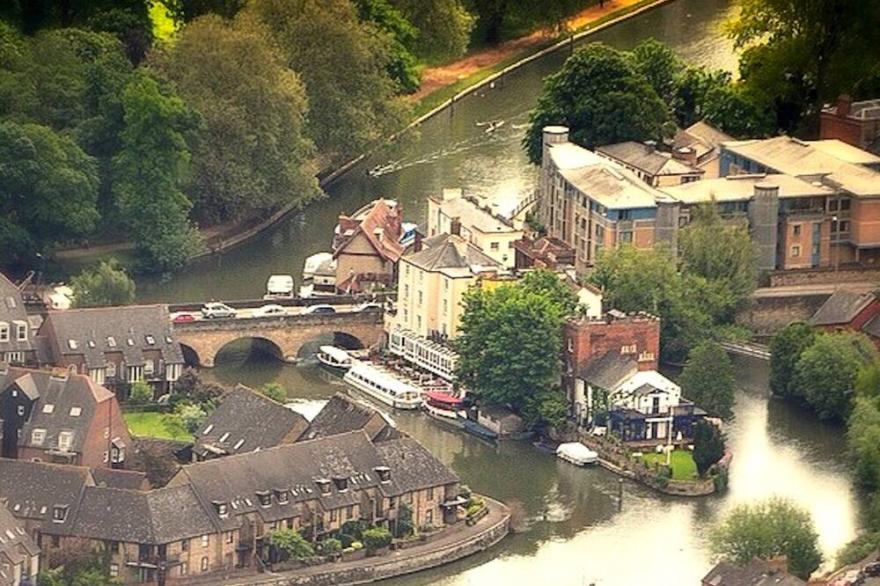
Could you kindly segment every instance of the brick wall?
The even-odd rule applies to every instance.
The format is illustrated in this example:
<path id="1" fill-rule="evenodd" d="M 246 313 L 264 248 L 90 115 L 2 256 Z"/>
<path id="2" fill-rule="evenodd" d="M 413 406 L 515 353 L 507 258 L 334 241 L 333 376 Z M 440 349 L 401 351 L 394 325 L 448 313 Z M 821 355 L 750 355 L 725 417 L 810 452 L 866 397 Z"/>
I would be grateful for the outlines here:
<path id="1" fill-rule="evenodd" d="M 563 331 L 566 372 L 576 372 L 587 364 L 591 358 L 601 356 L 612 351 L 632 354 L 639 362 L 640 371 L 656 369 L 658 365 L 660 332 L 660 320 L 652 316 L 642 315 L 634 315 L 619 319 L 608 318 L 572 320 L 566 323 Z"/>
<path id="2" fill-rule="evenodd" d="M 780 271 L 770 274 L 770 287 L 817 284 L 827 284 L 880 281 L 880 268 L 841 267 L 836 271 L 832 268 L 799 270 L 791 271 Z"/>

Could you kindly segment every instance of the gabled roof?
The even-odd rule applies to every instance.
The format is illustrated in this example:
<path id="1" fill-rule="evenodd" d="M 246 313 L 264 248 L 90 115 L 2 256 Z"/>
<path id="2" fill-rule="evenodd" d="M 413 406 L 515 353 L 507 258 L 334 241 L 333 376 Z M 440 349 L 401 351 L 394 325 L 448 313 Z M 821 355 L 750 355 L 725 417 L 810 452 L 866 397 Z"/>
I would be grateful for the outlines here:
<path id="1" fill-rule="evenodd" d="M 267 397 L 243 385 L 239 385 L 223 396 L 221 403 L 206 419 L 197 433 L 193 451 L 201 455 L 211 453 L 219 455 L 248 452 L 278 445 L 291 434 L 298 436 L 310 424 L 302 415 Z"/>
<path id="2" fill-rule="evenodd" d="M 610 391 L 615 389 L 626 380 L 638 372 L 638 365 L 635 359 L 630 355 L 624 355 L 614 351 L 609 351 L 601 356 L 592 358 L 578 373 L 578 377 L 591 384 Z"/>
<path id="3" fill-rule="evenodd" d="M 726 562 L 720 562 L 703 578 L 702 583 L 711 586 L 804 586 L 806 582 L 783 571 L 775 568 L 768 562 L 756 559 L 749 563 L 741 566 Z"/>
<path id="4" fill-rule="evenodd" d="M 0 458 L 0 499 L 14 516 L 20 519 L 36 520 L 43 521 L 41 528 L 42 533 L 59 533 L 72 523 L 79 505 L 82 494 L 86 486 L 93 485 L 93 480 L 87 468 Z M 53 506 L 67 507 L 67 514 L 64 522 L 53 522 Z"/>
<path id="5" fill-rule="evenodd" d="M 33 557 L 39 553 L 39 549 L 20 522 L 0 503 L 0 559 L 7 558 L 11 564 L 19 564 L 25 561 L 25 555 Z M 11 583 L 12 575 L 5 576 L 2 573 L 3 569 L 0 563 L 0 584 Z"/>
<path id="6" fill-rule="evenodd" d="M 702 171 L 674 158 L 669 154 L 658 152 L 655 147 L 633 141 L 619 143 L 597 147 L 597 152 L 652 176 L 670 175 L 690 175 L 703 173 Z"/>
<path id="7" fill-rule="evenodd" d="M 404 257 L 406 262 L 426 271 L 450 273 L 454 276 L 463 276 L 476 274 L 488 270 L 495 270 L 501 267 L 498 262 L 486 254 L 475 245 L 457 235 L 444 234 L 442 238 L 432 239 L 431 245 L 418 252 Z"/>
<path id="8" fill-rule="evenodd" d="M 107 468 L 92 468 L 91 473 L 96 486 L 100 486 L 119 489 L 138 490 L 145 490 L 149 488 L 149 484 L 145 473 L 137 471 Z"/>
<path id="9" fill-rule="evenodd" d="M 359 221 L 349 235 L 341 234 L 342 239 L 334 252 L 334 258 L 339 256 L 345 249 L 359 234 L 363 234 L 381 257 L 391 262 L 396 262 L 403 253 L 403 247 L 399 242 L 401 234 L 401 219 L 399 206 L 394 202 L 380 198 L 371 203 L 371 208 L 364 213 L 360 210 L 355 216 L 354 221 Z M 350 223 L 352 219 L 346 217 L 341 219 L 340 226 Z"/>
<path id="10" fill-rule="evenodd" d="M 721 143 L 733 140 L 733 138 L 703 121 L 699 121 L 685 129 L 679 129 L 676 133 L 674 139 L 674 148 L 694 148 L 700 163 L 717 158 L 720 153 L 720 147 Z"/>
<path id="11" fill-rule="evenodd" d="M 855 291 L 848 289 L 839 289 L 833 293 L 813 315 L 808 322 L 812 325 L 819 326 L 841 325 L 848 324 L 874 301 L 875 297 L 872 292 Z"/>
<path id="12" fill-rule="evenodd" d="M 380 456 L 391 470 L 391 480 L 393 487 L 384 489 L 386 495 L 393 496 L 408 492 L 425 489 L 434 486 L 451 484 L 459 481 L 458 477 L 438 460 L 423 446 L 413 439 L 408 437 L 403 437 L 393 440 L 377 443 L 376 447 Z"/>
<path id="13" fill-rule="evenodd" d="M 373 441 L 379 441 L 400 435 L 389 420 L 379 411 L 368 405 L 357 402 L 344 395 L 337 393 L 327 403 L 312 420 L 308 428 L 301 436 L 300 440 L 307 440 L 347 433 L 360 430 L 364 430 Z"/>
<path id="14" fill-rule="evenodd" d="M 0 272 L 0 322 L 5 322 L 9 328 L 9 341 L 0 341 L 0 357 L 6 352 L 29 351 L 34 349 L 33 327 L 28 326 L 28 336 L 26 340 L 19 341 L 16 336 L 16 332 L 12 324 L 18 322 L 28 323 L 28 318 L 20 290 Z"/>

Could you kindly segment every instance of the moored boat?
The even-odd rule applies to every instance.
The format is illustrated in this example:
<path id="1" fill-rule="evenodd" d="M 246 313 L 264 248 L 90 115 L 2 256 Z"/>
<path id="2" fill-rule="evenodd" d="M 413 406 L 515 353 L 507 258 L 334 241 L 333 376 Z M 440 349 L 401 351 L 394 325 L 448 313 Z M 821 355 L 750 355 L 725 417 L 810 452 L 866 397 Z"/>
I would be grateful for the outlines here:
<path id="1" fill-rule="evenodd" d="M 580 442 L 567 442 L 559 445 L 555 453 L 559 458 L 578 466 L 585 466 L 597 463 L 599 459 L 598 453 L 590 449 Z"/>
<path id="2" fill-rule="evenodd" d="M 423 408 L 428 415 L 448 423 L 452 423 L 458 427 L 462 427 L 461 417 L 459 413 L 462 407 L 463 400 L 448 393 L 440 391 L 429 391 L 425 393 L 425 399 L 423 404 Z"/>
<path id="3" fill-rule="evenodd" d="M 374 366 L 368 362 L 353 360 L 352 366 L 344 375 L 343 380 L 355 388 L 384 403 L 398 409 L 417 409 L 422 403 L 422 392 L 416 387 L 400 380 L 391 374 Z"/>
<path id="4" fill-rule="evenodd" d="M 330 368 L 342 370 L 347 370 L 351 368 L 353 364 L 353 358 L 347 351 L 337 347 L 329 345 L 320 346 L 316 355 L 317 360 L 322 364 Z"/>

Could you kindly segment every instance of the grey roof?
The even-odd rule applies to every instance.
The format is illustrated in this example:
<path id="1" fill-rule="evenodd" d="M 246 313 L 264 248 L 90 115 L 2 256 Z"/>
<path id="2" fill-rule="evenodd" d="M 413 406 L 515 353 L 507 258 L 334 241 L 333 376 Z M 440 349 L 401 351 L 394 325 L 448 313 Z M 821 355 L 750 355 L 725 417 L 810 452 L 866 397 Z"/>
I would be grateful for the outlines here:
<path id="1" fill-rule="evenodd" d="M 458 482 L 458 477 L 429 452 L 426 448 L 410 437 L 403 437 L 398 439 L 377 443 L 376 448 L 380 456 L 391 470 L 391 485 L 382 490 L 388 496 L 394 496 L 405 493 Z"/>
<path id="2" fill-rule="evenodd" d="M 875 299 L 874 293 L 844 289 L 839 289 L 832 294 L 810 319 L 809 323 L 815 326 L 848 324 Z"/>
<path id="3" fill-rule="evenodd" d="M 41 533 L 60 533 L 70 525 L 77 511 L 82 493 L 85 487 L 94 483 L 87 468 L 18 460 L 0 459 L 0 499 L 14 516 L 20 519 L 44 521 L 41 526 Z M 64 522 L 52 522 L 53 509 L 55 505 L 67 507 L 68 512 Z"/>
<path id="4" fill-rule="evenodd" d="M 610 351 L 599 357 L 594 357 L 579 371 L 578 377 L 592 384 L 607 390 L 611 390 L 615 388 L 622 382 L 637 372 L 638 368 L 637 362 L 630 355 L 623 355 L 617 352 Z"/>
<path id="5" fill-rule="evenodd" d="M 699 121 L 685 129 L 678 129 L 674 137 L 674 149 L 691 148 L 695 149 L 698 161 L 702 163 L 719 157 L 721 143 L 733 140 L 733 138 L 703 121 Z"/>
<path id="6" fill-rule="evenodd" d="M 365 431 L 372 441 L 379 441 L 400 436 L 400 434 L 381 412 L 366 404 L 358 402 L 344 395 L 337 393 L 327 403 L 312 420 L 307 430 L 301 436 L 300 440 L 308 440 L 361 430 Z"/>
<path id="7" fill-rule="evenodd" d="M 658 201 L 665 201 L 669 199 L 667 195 L 649 185 L 632 172 L 614 161 L 607 160 L 600 163 L 580 168 L 560 171 L 560 175 L 577 190 L 609 209 L 622 209 L 655 208 Z"/>
<path id="8" fill-rule="evenodd" d="M 872 318 L 862 327 L 862 331 L 872 337 L 880 338 L 880 313 Z"/>
<path id="9" fill-rule="evenodd" d="M 16 332 L 13 326 L 14 322 L 22 322 L 28 324 L 28 318 L 20 290 L 0 272 L 0 322 L 5 322 L 9 328 L 9 340 L 4 342 L 0 341 L 0 357 L 4 352 L 29 351 L 34 349 L 34 342 L 33 329 L 28 325 L 28 334 L 27 339 L 22 341 L 17 340 Z"/>
<path id="10" fill-rule="evenodd" d="M 90 471 L 96 485 L 112 488 L 134 490 L 142 490 L 148 488 L 147 474 L 137 471 L 106 468 L 95 468 Z"/>
<path id="11" fill-rule="evenodd" d="M 13 387 L 23 390 L 35 402 L 28 420 L 21 429 L 21 439 L 18 445 L 46 449 L 56 446 L 59 433 L 63 431 L 73 431 L 72 452 L 81 453 L 89 430 L 97 417 L 107 414 L 107 402 L 115 400 L 115 396 L 85 375 L 70 374 L 63 370 L 63 378 L 50 372 L 11 367 L 0 373 L 0 397 Z M 46 430 L 45 439 L 39 444 L 32 443 L 32 429 Z M 114 435 L 128 438 L 127 429 L 114 430 Z"/>
<path id="12" fill-rule="evenodd" d="M 776 569 L 768 562 L 756 559 L 747 564 L 740 566 L 727 562 L 720 562 L 703 578 L 702 583 L 711 586 L 802 586 L 807 583 L 802 580 L 793 576 L 782 570 Z"/>
<path id="13" fill-rule="evenodd" d="M 302 433 L 309 424 L 303 416 L 275 401 L 242 385 L 238 386 L 224 395 L 220 404 L 206 419 L 196 435 L 197 439 L 193 449 L 197 454 L 230 454 L 246 452 L 278 445 L 290 435 L 294 435 L 292 441 Z"/>
<path id="14" fill-rule="evenodd" d="M 0 558 L 7 558 L 11 564 L 18 564 L 26 561 L 25 555 L 33 557 L 39 553 L 39 549 L 20 523 L 4 506 L 0 503 Z M 0 584 L 4 584 L 7 578 L 11 584 L 11 576 L 4 576 L 2 566 L 0 566 Z"/>
<path id="15" fill-rule="evenodd" d="M 55 351 L 63 355 L 82 355 L 88 368 L 101 368 L 106 365 L 105 352 L 121 352 L 125 363 L 130 366 L 144 365 L 145 360 L 144 351 L 158 351 L 166 364 L 184 364 L 182 350 L 173 333 L 167 307 L 160 305 L 145 305 L 81 309 L 50 312 L 42 330 L 54 338 Z"/>
<path id="16" fill-rule="evenodd" d="M 701 174 L 700 170 L 696 169 L 685 162 L 677 160 L 669 154 L 657 151 L 655 147 L 632 141 L 618 143 L 597 147 L 596 152 L 614 159 L 624 164 L 644 172 L 650 176 L 663 175 L 684 175 Z"/>
<path id="17" fill-rule="evenodd" d="M 452 269 L 461 270 L 465 273 L 475 273 L 487 269 L 495 269 L 501 267 L 498 262 L 484 253 L 478 247 L 457 235 L 444 234 L 442 238 L 432 239 L 431 245 L 416 253 L 403 257 L 407 262 L 424 270 L 431 271 L 440 271 Z M 423 240 L 423 245 L 427 244 Z"/>
<path id="18" fill-rule="evenodd" d="M 87 487 L 73 523 L 66 528 L 65 534 L 96 539 L 144 544 L 163 544 L 214 532 L 217 528 L 189 485 L 182 485 L 145 492 L 103 487 Z"/>

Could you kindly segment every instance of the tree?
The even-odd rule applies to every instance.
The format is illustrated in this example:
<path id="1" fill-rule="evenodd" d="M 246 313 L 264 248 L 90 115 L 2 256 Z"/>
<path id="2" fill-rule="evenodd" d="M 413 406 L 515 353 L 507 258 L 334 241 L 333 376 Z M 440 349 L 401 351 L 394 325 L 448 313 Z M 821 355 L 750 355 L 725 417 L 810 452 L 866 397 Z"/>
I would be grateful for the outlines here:
<path id="1" fill-rule="evenodd" d="M 782 555 L 787 557 L 789 572 L 805 580 L 818 568 L 823 558 L 818 548 L 818 536 L 809 513 L 791 501 L 780 497 L 776 497 L 757 503 L 736 505 L 712 532 L 712 544 L 715 551 L 729 561 L 743 565 L 755 558 L 766 559 Z"/>
<path id="2" fill-rule="evenodd" d="M 399 9 L 405 19 L 412 23 L 418 31 L 419 42 L 411 48 L 423 59 L 439 61 L 447 61 L 463 55 L 470 41 L 470 34 L 474 24 L 474 18 L 465 8 L 460 0 L 388 0 Z"/>
<path id="3" fill-rule="evenodd" d="M 770 343 L 770 371 L 769 382 L 771 391 L 778 396 L 798 397 L 803 395 L 801 390 L 795 382 L 795 371 L 797 363 L 803 351 L 814 343 L 817 334 L 814 328 L 803 322 L 793 322 L 776 333 Z"/>
<path id="4" fill-rule="evenodd" d="M 71 280 L 75 307 L 104 306 L 123 305 L 132 303 L 135 298 L 135 283 L 115 259 L 101 261 L 97 267 L 90 269 L 85 269 L 78 275 L 74 276 Z"/>
<path id="5" fill-rule="evenodd" d="M 394 98 L 396 84 L 388 75 L 389 49 L 387 36 L 378 34 L 373 26 L 359 21 L 354 5 L 348 0 L 257 0 L 247 6 L 269 27 L 283 52 L 286 64 L 300 75 L 305 85 L 310 106 L 308 121 L 309 134 L 319 149 L 324 163 L 338 162 L 362 152 L 365 146 L 399 127 L 404 118 L 405 107 Z"/>
<path id="6" fill-rule="evenodd" d="M 644 77 L 661 99 L 669 106 L 673 106 L 677 98 L 680 82 L 685 70 L 685 64 L 671 48 L 655 39 L 651 38 L 641 42 L 631 52 L 631 58 L 637 72 Z"/>
<path id="7" fill-rule="evenodd" d="M 137 404 L 143 404 L 151 402 L 153 399 L 153 390 L 149 383 L 142 381 L 137 381 L 132 384 L 129 395 L 130 402 Z"/>
<path id="8" fill-rule="evenodd" d="M 777 123 L 766 104 L 747 87 L 739 83 L 731 82 L 724 85 L 717 85 L 708 89 L 705 95 L 703 107 L 704 117 L 707 121 L 725 132 L 735 137 L 746 138 L 752 138 L 768 136 L 775 133 L 777 128 Z"/>
<path id="9" fill-rule="evenodd" d="M 546 78 L 536 107 L 530 117 L 530 125 L 522 142 L 532 163 L 539 163 L 542 155 L 542 130 L 547 125 L 561 124 L 569 127 L 573 141 L 588 148 L 624 141 L 660 140 L 671 135 L 672 126 L 670 110 L 647 81 L 634 67 L 628 55 L 600 43 L 591 43 L 568 58 L 560 71 Z"/>
<path id="10" fill-rule="evenodd" d="M 413 53 L 419 45 L 416 41 L 420 32 L 388 0 L 355 0 L 360 20 L 374 24 L 378 29 L 387 35 L 390 54 L 387 69 L 389 75 L 397 84 L 397 93 L 409 94 L 418 90 L 420 82 L 420 75 L 417 56 Z"/>
<path id="11" fill-rule="evenodd" d="M 27 258 L 35 251 L 45 250 L 53 244 L 78 238 L 90 233 L 98 218 L 96 206 L 98 191 L 98 179 L 96 161 L 84 153 L 71 139 L 43 126 L 32 124 L 21 124 L 7 120 L 0 122 L 0 249 L 4 250 L 2 264 Z"/>
<path id="12" fill-rule="evenodd" d="M 372 552 L 387 546 L 391 544 L 393 537 L 388 529 L 384 527 L 373 527 L 363 531 L 363 540 L 365 548 L 369 551 Z"/>
<path id="13" fill-rule="evenodd" d="M 697 207 L 693 212 L 691 222 L 679 231 L 678 246 L 682 270 L 706 279 L 722 297 L 716 305 L 714 318 L 721 321 L 732 321 L 737 310 L 747 301 L 757 285 L 757 252 L 745 223 L 724 223 L 713 201 Z"/>
<path id="14" fill-rule="evenodd" d="M 704 341 L 693 347 L 689 352 L 687 361 L 679 380 L 684 395 L 711 414 L 727 419 L 733 416 L 735 381 L 733 366 L 725 350 L 716 342 Z"/>
<path id="15" fill-rule="evenodd" d="M 279 529 L 271 532 L 269 536 L 269 542 L 281 555 L 282 560 L 291 559 L 303 559 L 315 556 L 314 548 L 298 531 L 291 529 Z"/>
<path id="16" fill-rule="evenodd" d="M 855 400 L 851 415 L 849 416 L 847 430 L 847 443 L 854 462 L 855 477 L 859 484 L 869 491 L 877 491 L 880 487 L 880 407 L 875 399 L 859 395 Z"/>
<path id="17" fill-rule="evenodd" d="M 493 290 L 473 289 L 465 295 L 463 316 L 459 336 L 453 341 L 459 354 L 457 377 L 483 402 L 497 404 L 508 404 L 525 415 L 527 420 L 533 421 L 541 418 L 534 411 L 549 397 L 561 391 L 553 391 L 560 375 L 561 329 L 565 317 L 571 313 L 571 300 L 557 295 L 558 278 L 551 274 L 553 281 L 541 273 L 514 285 L 505 285 Z M 538 394 L 543 397 L 541 401 L 533 400 Z"/>
<path id="18" fill-rule="evenodd" d="M 216 15 L 228 19 L 234 18 L 245 5 L 247 0 L 162 0 L 172 17 L 179 23 L 187 23 L 201 16 L 208 15 Z"/>
<path id="19" fill-rule="evenodd" d="M 187 188 L 196 216 L 209 222 L 252 216 L 288 205 L 301 205 L 319 195 L 313 164 L 314 145 L 305 135 L 306 100 L 304 88 L 298 76 L 284 65 L 280 52 L 273 46 L 263 25 L 250 14 L 244 14 L 230 22 L 213 15 L 199 18 L 184 28 L 167 50 L 150 61 L 174 83 L 178 94 L 201 115 L 202 125 L 192 155 L 192 175 Z"/>
<path id="20" fill-rule="evenodd" d="M 123 93 L 125 128 L 122 134 L 122 149 L 113 161 L 115 179 L 114 193 L 123 218 L 130 227 L 137 249 L 145 268 L 160 271 L 179 269 L 198 249 L 198 235 L 188 219 L 191 204 L 181 189 L 190 163 L 190 151 L 186 137 L 196 126 L 196 119 L 180 98 L 162 91 L 158 83 L 147 75 L 141 74 L 130 82 Z"/>
<path id="21" fill-rule="evenodd" d="M 803 394 L 807 402 L 820 418 L 845 421 L 852 407 L 854 385 L 860 369 L 877 358 L 877 351 L 868 338 L 862 333 L 841 332 L 832 334 L 821 334 L 802 354 L 795 367 L 795 383 Z"/>
<path id="22" fill-rule="evenodd" d="M 279 403 L 285 403 L 287 400 L 287 392 L 279 383 L 266 383 L 260 390 L 261 394 Z"/>
<path id="23" fill-rule="evenodd" d="M 702 478 L 709 469 L 723 457 L 725 452 L 725 443 L 724 438 L 719 428 L 715 425 L 702 419 L 694 426 L 694 441 L 693 458 L 697 467 L 698 472 Z"/>
<path id="24" fill-rule="evenodd" d="M 675 119 L 680 127 L 688 127 L 695 123 L 704 119 L 707 115 L 706 110 L 707 96 L 716 89 L 728 85 L 731 81 L 731 76 L 729 72 L 722 70 L 712 70 L 701 67 L 686 67 L 679 76 L 675 98 L 671 105 L 674 109 Z"/>
<path id="25" fill-rule="evenodd" d="M 174 422 L 188 433 L 193 434 L 197 432 L 205 418 L 207 417 L 207 413 L 198 405 L 184 403 L 177 406 L 174 412 Z"/>

